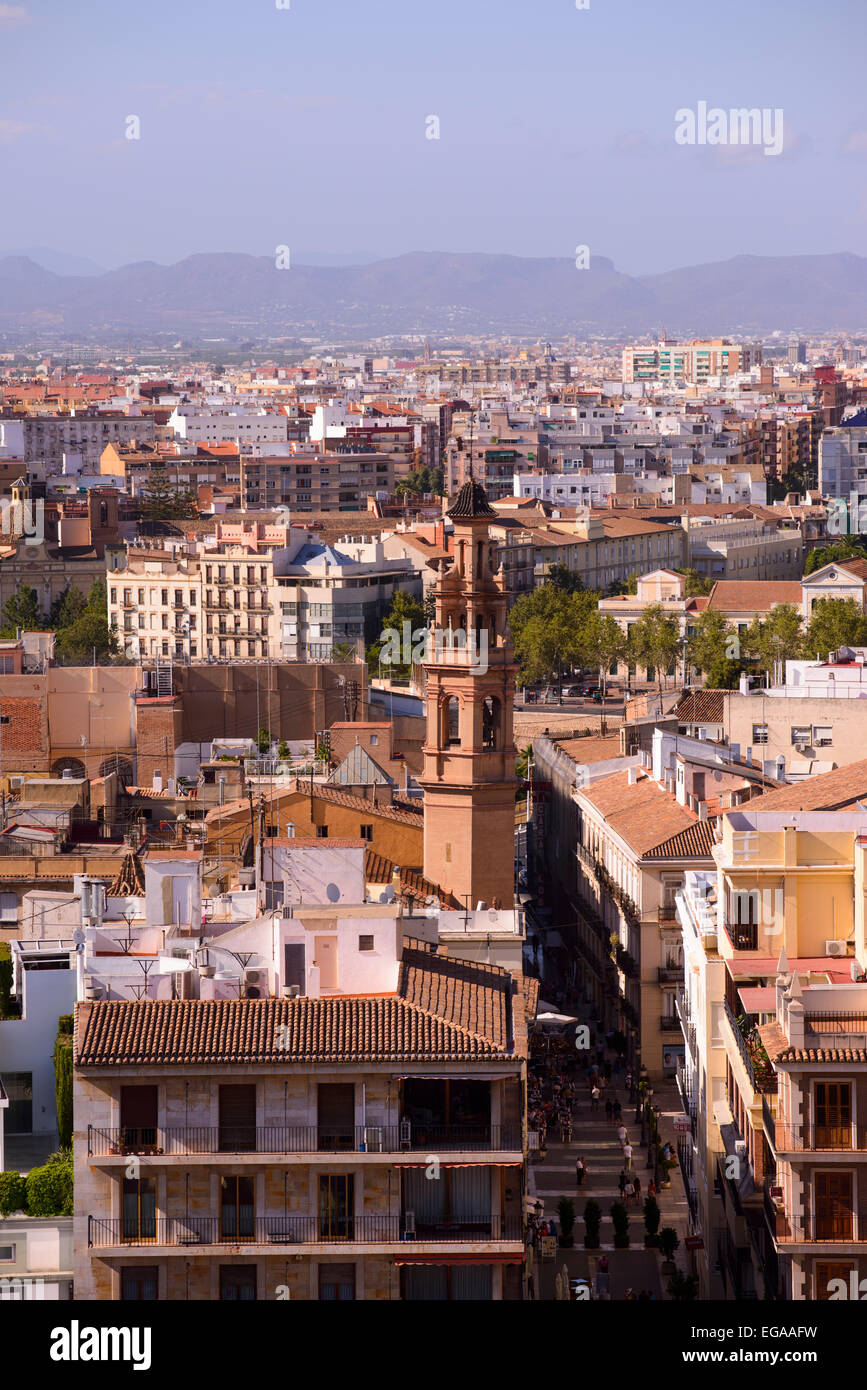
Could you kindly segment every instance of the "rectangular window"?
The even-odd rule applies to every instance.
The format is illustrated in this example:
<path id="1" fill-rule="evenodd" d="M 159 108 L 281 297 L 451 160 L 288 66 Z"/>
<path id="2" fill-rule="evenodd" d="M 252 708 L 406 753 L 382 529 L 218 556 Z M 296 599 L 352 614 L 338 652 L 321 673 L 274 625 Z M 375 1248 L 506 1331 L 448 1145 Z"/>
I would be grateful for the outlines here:
<path id="1" fill-rule="evenodd" d="M 791 742 L 793 746 L 801 746 L 810 745 L 812 738 L 812 731 L 811 726 L 791 726 Z"/>
<path id="2" fill-rule="evenodd" d="M 374 949 L 375 939 L 373 935 L 359 935 L 359 952 L 372 952 Z"/>
<path id="3" fill-rule="evenodd" d="M 316 828 L 316 838 L 328 838 L 328 827 L 324 825 L 318 825 Z"/>
<path id="4" fill-rule="evenodd" d="M 319 1300 L 324 1301 L 353 1301 L 355 1297 L 355 1266 L 351 1264 L 321 1264 L 319 1268 Z"/>
<path id="5" fill-rule="evenodd" d="M 265 912 L 274 911 L 282 907 L 284 902 L 284 885 L 282 881 L 276 880 L 266 881 L 265 888 Z"/>
<path id="6" fill-rule="evenodd" d="M 373 840 L 373 824 L 362 824 L 360 827 L 360 839 L 370 842 Z"/>
<path id="7" fill-rule="evenodd" d="M 768 726 L 765 724 L 754 724 L 752 727 L 752 743 L 755 745 L 766 745 L 768 742 Z"/>
<path id="8" fill-rule="evenodd" d="M 16 1258 L 16 1246 L 13 1244 L 0 1245 L 0 1263 L 13 1263 Z"/>
<path id="9" fill-rule="evenodd" d="M 0 923 L 6 923 L 17 924 L 18 902 L 17 894 L 13 893 L 0 893 Z"/>
<path id="10" fill-rule="evenodd" d="M 814 746 L 821 747 L 827 747 L 832 746 L 833 740 L 833 731 L 831 726 L 815 726 L 814 731 Z"/>
<path id="11" fill-rule="evenodd" d="M 255 1265 L 231 1265 L 229 1266 L 220 1266 L 219 1272 L 220 1292 L 220 1301 L 256 1301 L 257 1295 L 257 1273 Z"/>
<path id="12" fill-rule="evenodd" d="M 158 1293 L 158 1266 L 135 1266 L 121 1268 L 121 1301 L 157 1301 Z"/>

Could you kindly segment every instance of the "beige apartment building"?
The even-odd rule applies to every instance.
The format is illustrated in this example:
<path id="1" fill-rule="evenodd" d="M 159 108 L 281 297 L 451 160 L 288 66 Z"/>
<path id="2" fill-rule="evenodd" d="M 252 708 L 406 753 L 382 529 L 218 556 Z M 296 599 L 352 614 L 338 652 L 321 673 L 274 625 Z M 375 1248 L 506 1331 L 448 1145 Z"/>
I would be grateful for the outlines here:
<path id="1" fill-rule="evenodd" d="M 557 521 L 544 526 L 526 522 L 535 550 L 536 583 L 543 583 L 552 565 L 563 565 L 580 579 L 586 588 L 604 591 L 617 581 L 626 581 L 634 572 L 645 573 L 652 570 L 681 568 L 685 565 L 686 538 L 683 529 L 637 516 L 616 516 L 584 511 L 573 521 Z"/>
<path id="2" fill-rule="evenodd" d="M 736 344 L 727 339 L 719 338 L 711 340 L 693 340 L 688 343 L 674 343 L 664 339 L 653 345 L 625 347 L 622 354 L 622 378 L 624 382 L 651 381 L 685 382 L 699 386 L 712 377 L 725 377 L 748 371 L 762 362 L 762 349 L 760 345 Z"/>
<path id="3" fill-rule="evenodd" d="M 286 506 L 298 512 L 356 511 L 365 507 L 368 498 L 375 498 L 379 492 L 390 497 L 400 476 L 400 455 L 358 448 L 332 452 L 298 451 L 284 455 L 259 457 L 242 454 L 240 464 L 241 507 L 267 507 Z"/>
<path id="4" fill-rule="evenodd" d="M 80 1300 L 511 1300 L 523 1297 L 524 1106 L 527 1033 L 523 995 L 508 970 L 453 959 L 409 938 L 403 944 L 396 987 L 376 995 L 330 992 L 325 935 L 316 935 L 323 973 L 319 998 L 288 988 L 283 997 L 85 1002 L 77 1005 L 75 1043 L 76 1297 Z M 310 908 L 306 930 L 324 933 L 329 913 Z M 295 959 L 287 947 L 284 978 L 294 978 Z"/>
<path id="5" fill-rule="evenodd" d="M 687 565 L 709 579 L 772 580 L 798 579 L 802 574 L 804 546 L 801 530 L 797 527 L 779 528 L 757 519 L 728 519 L 686 516 L 683 523 L 686 534 Z"/>

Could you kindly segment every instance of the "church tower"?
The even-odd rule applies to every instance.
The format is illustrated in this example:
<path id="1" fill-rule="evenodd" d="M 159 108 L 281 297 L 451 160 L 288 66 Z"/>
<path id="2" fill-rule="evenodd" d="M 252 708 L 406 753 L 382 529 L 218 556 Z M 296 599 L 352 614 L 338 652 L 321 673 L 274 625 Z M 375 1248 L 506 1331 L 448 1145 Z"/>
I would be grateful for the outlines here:
<path id="1" fill-rule="evenodd" d="M 482 486 L 471 477 L 460 490 L 448 514 L 454 525 L 454 565 L 441 574 L 435 590 L 435 634 L 426 663 L 426 731 L 422 785 L 424 789 L 424 874 L 473 909 L 479 901 L 511 910 L 514 902 L 514 844 L 516 779 L 513 713 L 516 666 L 507 625 L 507 602 L 502 575 L 494 572 L 494 545 L 488 537 L 489 522 L 498 519 Z"/>

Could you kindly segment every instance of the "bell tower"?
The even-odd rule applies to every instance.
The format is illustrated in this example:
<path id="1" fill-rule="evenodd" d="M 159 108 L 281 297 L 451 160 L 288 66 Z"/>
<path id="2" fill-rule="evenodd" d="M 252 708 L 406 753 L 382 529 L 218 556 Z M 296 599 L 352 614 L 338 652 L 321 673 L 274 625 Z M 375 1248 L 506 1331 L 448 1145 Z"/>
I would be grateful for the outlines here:
<path id="1" fill-rule="evenodd" d="M 516 777 L 513 720 L 515 664 L 507 623 L 507 603 L 503 577 L 494 571 L 494 545 L 489 538 L 489 522 L 498 519 L 482 486 L 470 476 L 447 513 L 454 526 L 454 565 L 441 574 L 435 590 L 435 624 L 426 671 L 426 730 L 422 784 L 424 791 L 424 874 L 473 909 L 479 901 L 511 910 L 514 900 L 514 842 Z"/>

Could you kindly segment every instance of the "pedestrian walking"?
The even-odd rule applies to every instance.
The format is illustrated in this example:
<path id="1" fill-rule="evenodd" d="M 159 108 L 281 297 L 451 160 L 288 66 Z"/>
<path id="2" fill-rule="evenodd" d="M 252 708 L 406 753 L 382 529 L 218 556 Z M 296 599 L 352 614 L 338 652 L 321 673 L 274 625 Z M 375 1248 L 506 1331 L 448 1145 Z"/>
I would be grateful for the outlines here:
<path id="1" fill-rule="evenodd" d="M 586 1166 L 583 1157 L 579 1157 L 576 1161 L 576 1187 L 582 1187 L 586 1173 Z"/>
<path id="2" fill-rule="evenodd" d="M 621 1124 L 618 1130 L 618 1139 L 622 1147 L 627 1142 L 628 1136 L 628 1132 L 625 1125 Z"/>
<path id="3" fill-rule="evenodd" d="M 623 1148 L 623 1154 L 625 1167 L 627 1171 L 631 1171 L 632 1167 L 632 1156 L 633 1152 L 631 1143 L 626 1143 Z"/>
<path id="4" fill-rule="evenodd" d="M 606 1080 L 610 1080 L 612 1073 L 612 1067 L 610 1062 L 606 1060 L 603 1064 L 603 1069 L 604 1075 Z"/>
<path id="5" fill-rule="evenodd" d="M 598 1111 L 599 1101 L 601 1093 L 599 1087 L 594 1085 L 591 1091 L 591 1112 L 595 1112 Z"/>
<path id="6" fill-rule="evenodd" d="M 636 1174 L 633 1179 L 633 1183 L 635 1191 L 636 1203 L 640 1203 L 641 1193 L 641 1184 L 639 1176 Z"/>
<path id="7" fill-rule="evenodd" d="M 625 1194 L 625 1187 L 627 1179 L 625 1170 L 621 1170 L 618 1180 L 619 1193 L 622 1198 Z"/>
<path id="8" fill-rule="evenodd" d="M 614 1120 L 617 1121 L 621 1120 L 622 1109 L 620 1101 L 615 1100 L 613 1103 L 613 1112 Z"/>
<path id="9" fill-rule="evenodd" d="M 606 1099 L 605 1106 L 606 1119 L 610 1123 L 612 1119 L 613 1111 L 613 1103 L 610 1097 Z"/>
<path id="10" fill-rule="evenodd" d="M 631 1205 L 635 1195 L 634 1183 L 631 1179 L 627 1178 L 624 1187 L 624 1194 L 627 1207 Z"/>

